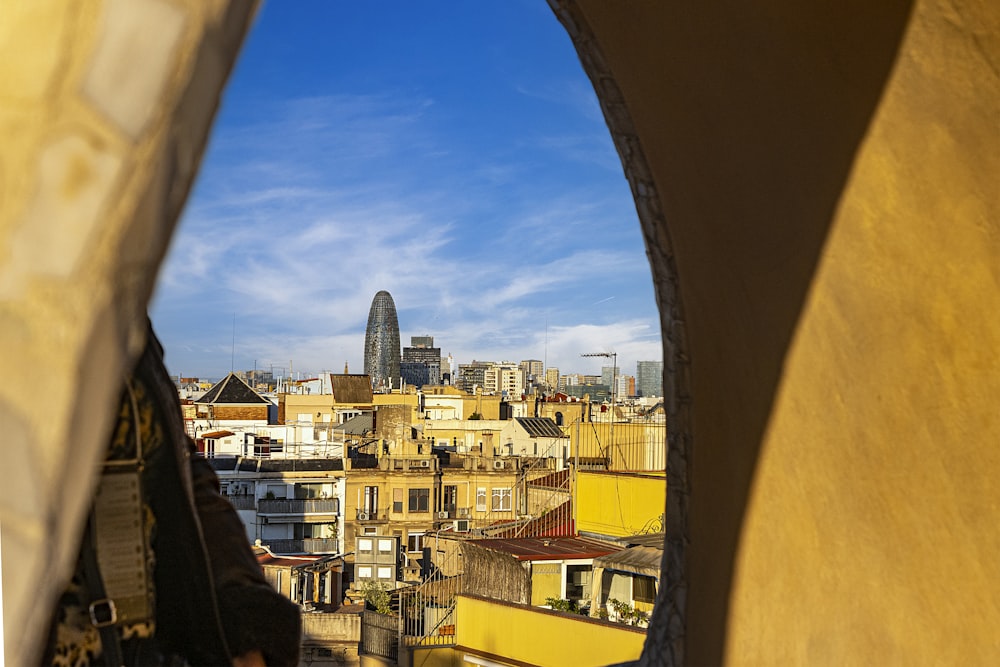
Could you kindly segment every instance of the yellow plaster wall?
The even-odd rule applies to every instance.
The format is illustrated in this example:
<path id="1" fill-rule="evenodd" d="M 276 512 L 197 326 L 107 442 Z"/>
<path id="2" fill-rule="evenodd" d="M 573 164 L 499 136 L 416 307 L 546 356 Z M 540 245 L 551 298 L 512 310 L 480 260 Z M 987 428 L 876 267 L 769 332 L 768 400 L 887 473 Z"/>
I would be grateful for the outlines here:
<path id="1" fill-rule="evenodd" d="M 665 609 L 645 664 L 695 664 L 798 665 L 1000 665 L 1000 579 L 997 575 L 1000 443 L 1000 107 L 1000 4 L 981 0 L 920 0 L 736 3 L 579 0 L 561 3 L 580 10 L 568 27 L 584 53 L 596 43 L 600 56 L 585 59 L 603 99 L 643 220 L 664 327 L 664 364 L 677 389 L 669 397 L 673 473 L 688 486 L 674 485 L 672 562 L 683 579 L 678 607 Z M 669 639 L 671 625 L 684 630 L 682 642 Z"/>
<path id="2" fill-rule="evenodd" d="M 577 474 L 577 520 L 578 530 L 613 536 L 625 536 L 645 532 L 653 532 L 663 529 L 660 520 L 665 502 L 665 479 L 663 475 L 598 472 L 582 472 Z"/>
<path id="3" fill-rule="evenodd" d="M 560 562 L 553 563 L 537 563 L 532 566 L 531 577 L 531 605 L 545 605 L 548 598 L 561 598 L 562 570 Z"/>
<path id="4" fill-rule="evenodd" d="M 646 632 L 623 626 L 526 606 L 511 605 L 487 599 L 463 595 L 457 597 L 456 620 L 456 653 L 466 648 L 468 653 L 498 656 L 499 660 L 508 659 L 513 663 L 549 667 L 592 667 L 609 665 L 638 659 Z"/>

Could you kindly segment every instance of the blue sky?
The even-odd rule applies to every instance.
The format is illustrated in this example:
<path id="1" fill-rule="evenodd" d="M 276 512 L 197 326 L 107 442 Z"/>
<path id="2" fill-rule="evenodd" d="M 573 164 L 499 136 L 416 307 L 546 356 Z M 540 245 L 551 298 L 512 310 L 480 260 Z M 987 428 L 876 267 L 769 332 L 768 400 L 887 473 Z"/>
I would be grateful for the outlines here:
<path id="1" fill-rule="evenodd" d="M 263 5 L 228 86 L 198 180 L 160 274 L 151 314 L 172 373 L 217 378 L 235 368 L 289 368 L 306 374 L 323 370 L 362 372 L 364 331 L 371 299 L 382 288 L 394 295 L 403 346 L 412 335 L 433 335 L 437 346 L 457 361 L 543 359 L 563 372 L 599 373 L 603 359 L 580 359 L 581 352 L 616 352 L 623 372 L 634 375 L 636 360 L 661 359 L 659 328 L 649 269 L 630 192 L 594 94 L 568 38 L 543 0 L 507 0 L 501 3 L 458 2 L 386 3 L 272 0 Z"/>

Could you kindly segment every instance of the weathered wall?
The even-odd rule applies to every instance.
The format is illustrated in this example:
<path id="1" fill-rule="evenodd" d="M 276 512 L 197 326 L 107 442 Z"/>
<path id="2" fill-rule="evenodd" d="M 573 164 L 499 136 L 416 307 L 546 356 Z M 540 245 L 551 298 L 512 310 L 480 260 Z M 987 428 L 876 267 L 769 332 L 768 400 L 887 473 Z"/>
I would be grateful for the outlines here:
<path id="1" fill-rule="evenodd" d="M 220 420 L 267 420 L 267 414 L 268 410 L 267 406 L 236 406 L 216 405 L 212 407 L 213 419 Z"/>
<path id="2" fill-rule="evenodd" d="M 330 642 L 346 642 L 359 643 L 361 635 L 361 615 L 350 613 L 325 613 L 316 612 L 302 614 L 303 641 L 308 644 L 322 644 Z"/>
<path id="3" fill-rule="evenodd" d="M 990 664 L 1000 661 L 1000 579 L 991 571 L 1000 536 L 993 526 L 1000 501 L 996 446 L 1000 423 L 994 400 L 1000 387 L 1000 190 L 1000 5 L 972 0 L 726 3 L 554 1 L 600 94 L 642 217 L 663 319 L 669 410 L 667 582 L 644 662 L 703 664 Z"/>

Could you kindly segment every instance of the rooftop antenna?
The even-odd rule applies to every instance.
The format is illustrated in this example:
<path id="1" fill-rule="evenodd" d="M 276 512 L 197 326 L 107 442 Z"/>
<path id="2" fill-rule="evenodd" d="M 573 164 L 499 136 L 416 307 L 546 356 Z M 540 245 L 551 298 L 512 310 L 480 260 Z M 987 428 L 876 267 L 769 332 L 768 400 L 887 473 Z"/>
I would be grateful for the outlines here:
<path id="1" fill-rule="evenodd" d="M 546 311 L 545 322 L 544 347 L 543 350 L 543 373 L 547 372 L 547 333 L 548 329 L 547 318 L 547 313 Z"/>
<path id="2" fill-rule="evenodd" d="M 234 311 L 233 320 L 232 346 L 231 357 L 231 373 L 234 372 L 235 345 L 236 327 L 236 314 Z"/>

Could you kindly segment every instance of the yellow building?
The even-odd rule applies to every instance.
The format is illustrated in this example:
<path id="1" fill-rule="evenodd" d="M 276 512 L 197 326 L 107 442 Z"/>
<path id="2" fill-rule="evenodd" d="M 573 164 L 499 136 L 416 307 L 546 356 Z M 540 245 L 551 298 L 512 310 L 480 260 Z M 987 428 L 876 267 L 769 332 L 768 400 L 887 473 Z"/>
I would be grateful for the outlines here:
<path id="1" fill-rule="evenodd" d="M 407 561 L 403 574 L 405 579 L 416 579 L 419 573 L 418 562 L 426 533 L 441 530 L 464 533 L 498 522 L 510 522 L 523 514 L 526 502 L 524 483 L 526 476 L 522 459 L 469 456 L 454 456 L 443 466 L 437 456 L 412 453 L 416 443 L 408 443 L 404 448 L 408 454 L 378 456 L 375 468 L 352 467 L 347 471 L 345 497 L 345 542 L 349 551 L 356 537 L 370 535 L 397 535 L 405 546 Z"/>
<path id="2" fill-rule="evenodd" d="M 340 423 L 362 410 L 371 408 L 374 404 L 369 376 L 361 374 L 348 375 L 326 374 L 326 381 L 329 386 L 329 393 L 287 393 L 279 394 L 278 412 L 278 423 L 285 423 L 289 421 L 309 422 Z"/>
<path id="3" fill-rule="evenodd" d="M 593 667 L 630 662 L 639 659 L 646 636 L 645 629 L 633 627 L 535 607 L 507 603 L 479 596 L 462 594 L 456 597 L 454 646 L 406 649 L 413 653 L 401 658 L 401 664 L 419 665 L 423 667 L 463 667 L 467 665 L 492 665 L 528 667 Z M 366 662 L 367 656 L 362 656 L 362 665 L 383 663 Z"/>

